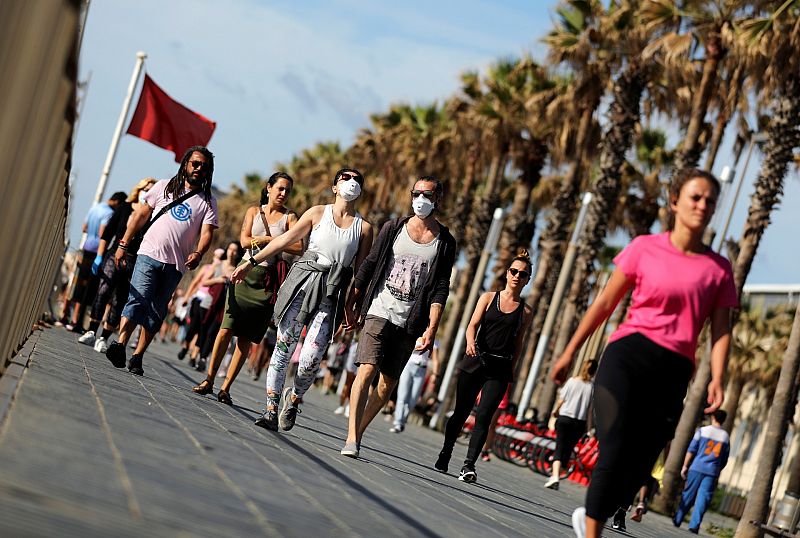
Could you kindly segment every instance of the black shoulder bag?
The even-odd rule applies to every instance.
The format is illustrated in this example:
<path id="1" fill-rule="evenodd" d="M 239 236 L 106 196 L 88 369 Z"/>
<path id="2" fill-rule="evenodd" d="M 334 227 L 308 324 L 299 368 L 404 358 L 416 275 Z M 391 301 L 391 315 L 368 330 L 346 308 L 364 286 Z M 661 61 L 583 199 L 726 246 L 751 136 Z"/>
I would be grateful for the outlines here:
<path id="1" fill-rule="evenodd" d="M 145 235 L 154 222 L 167 212 L 176 206 L 181 204 L 191 197 L 202 192 L 202 189 L 195 189 L 183 194 L 165 206 L 137 232 L 127 247 L 126 251 L 130 255 L 136 255 L 143 239 Z"/>

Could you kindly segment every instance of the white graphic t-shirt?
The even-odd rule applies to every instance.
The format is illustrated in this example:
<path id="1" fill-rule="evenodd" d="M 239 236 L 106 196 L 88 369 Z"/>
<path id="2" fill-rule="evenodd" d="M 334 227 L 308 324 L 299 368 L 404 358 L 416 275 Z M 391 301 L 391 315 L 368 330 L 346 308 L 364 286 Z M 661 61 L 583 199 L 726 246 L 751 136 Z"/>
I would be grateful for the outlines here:
<path id="1" fill-rule="evenodd" d="M 439 241 L 438 236 L 428 244 L 420 244 L 413 241 L 410 237 L 405 226 L 403 226 L 394 243 L 382 284 L 376 287 L 376 295 L 371 304 L 368 315 L 376 316 L 387 320 L 400 327 L 405 327 L 407 319 L 412 308 L 427 277 L 437 252 Z"/>
<path id="2" fill-rule="evenodd" d="M 184 272 L 186 259 L 194 249 L 203 223 L 218 227 L 216 198 L 212 197 L 209 204 L 202 194 L 198 194 L 189 198 L 179 205 L 175 206 L 155 221 L 145 235 L 138 252 L 163 263 L 174 264 L 179 272 Z M 173 200 L 164 196 L 164 192 L 169 180 L 161 180 L 153 185 L 145 197 L 145 202 L 153 209 L 152 218 L 165 206 Z"/>

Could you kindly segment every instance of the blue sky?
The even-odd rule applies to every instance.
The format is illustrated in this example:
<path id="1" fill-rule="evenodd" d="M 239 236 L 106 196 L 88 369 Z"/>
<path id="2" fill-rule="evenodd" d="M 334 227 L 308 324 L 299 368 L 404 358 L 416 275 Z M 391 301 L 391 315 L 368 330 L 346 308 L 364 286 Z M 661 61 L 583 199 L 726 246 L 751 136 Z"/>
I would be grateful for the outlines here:
<path id="1" fill-rule="evenodd" d="M 457 89 L 460 71 L 485 68 L 494 59 L 530 52 L 541 60 L 545 49 L 538 40 L 549 30 L 554 2 L 541 0 L 429 2 L 357 2 L 353 0 L 285 2 L 258 0 L 173 0 L 169 2 L 116 0 L 91 4 L 81 55 L 80 78 L 90 80 L 76 141 L 73 170 L 73 208 L 69 236 L 74 246 L 80 239 L 80 226 L 94 193 L 138 50 L 147 52 L 146 71 L 172 97 L 219 124 L 209 145 L 216 156 L 215 183 L 224 188 L 250 172 L 271 173 L 275 162 L 289 160 L 292 154 L 323 140 L 338 140 L 346 147 L 359 127 L 367 126 L 369 113 L 383 111 L 392 101 L 427 102 L 445 98 Z M 796 249 L 786 248 L 800 224 L 800 212 L 789 211 L 785 202 L 763 240 L 749 280 L 754 283 L 798 283 Z M 172 154 L 136 138 L 123 135 L 106 193 L 128 189 L 144 176 L 171 177 L 177 168 Z M 745 187 L 730 230 L 740 234 L 752 188 Z M 784 200 L 796 200 L 800 195 L 796 173 L 788 181 Z M 748 174 L 751 184 L 759 165 L 755 155 Z M 716 167 L 722 168 L 730 152 L 724 149 Z"/>

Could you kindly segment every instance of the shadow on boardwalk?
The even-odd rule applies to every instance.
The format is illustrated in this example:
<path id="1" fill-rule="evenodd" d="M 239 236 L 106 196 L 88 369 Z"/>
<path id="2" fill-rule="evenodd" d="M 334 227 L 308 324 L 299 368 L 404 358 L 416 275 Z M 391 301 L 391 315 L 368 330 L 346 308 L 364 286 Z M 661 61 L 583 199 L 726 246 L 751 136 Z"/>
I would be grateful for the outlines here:
<path id="1" fill-rule="evenodd" d="M 234 408 L 217 403 L 215 398 L 197 396 L 188 390 L 203 376 L 175 359 L 176 348 L 155 344 L 145 358 L 145 377 L 139 378 L 110 366 L 105 357 L 77 343 L 77 336 L 58 328 L 38 334 L 30 365 L 0 432 L 0 536 L 164 536 L 185 535 L 282 536 L 422 536 L 426 537 L 495 536 L 571 537 L 570 514 L 582 501 L 584 488 L 566 483 L 558 493 L 542 489 L 543 477 L 501 461 L 479 462 L 479 483 L 471 486 L 459 482 L 453 474 L 466 448 L 458 446 L 449 476 L 436 473 L 429 466 L 438 454 L 441 435 L 412 425 L 401 435 L 388 433 L 388 425 L 379 418 L 367 434 L 360 461 L 340 457 L 347 419 L 331 414 L 336 402 L 311 389 L 294 430 L 275 434 L 252 425 L 262 406 L 264 386 L 243 375 L 233 388 Z M 641 524 L 629 522 L 629 536 L 686 536 L 686 531 L 675 530 L 666 518 L 649 514 Z"/>

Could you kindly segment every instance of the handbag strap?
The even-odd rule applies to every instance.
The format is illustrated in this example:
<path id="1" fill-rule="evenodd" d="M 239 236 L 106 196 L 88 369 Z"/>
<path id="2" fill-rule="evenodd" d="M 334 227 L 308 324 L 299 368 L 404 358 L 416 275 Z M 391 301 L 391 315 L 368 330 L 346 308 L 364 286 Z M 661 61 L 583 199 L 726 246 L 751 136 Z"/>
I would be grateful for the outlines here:
<path id="1" fill-rule="evenodd" d="M 181 204 L 188 199 L 193 196 L 200 193 L 202 189 L 195 189 L 183 194 L 165 206 L 150 220 L 144 225 L 141 231 L 141 236 L 143 237 L 156 220 L 174 207 Z"/>
<path id="2" fill-rule="evenodd" d="M 265 231 L 265 235 L 270 235 L 270 230 L 269 225 L 264 212 L 262 206 L 259 206 L 259 212 Z"/>

